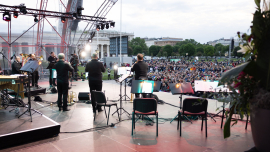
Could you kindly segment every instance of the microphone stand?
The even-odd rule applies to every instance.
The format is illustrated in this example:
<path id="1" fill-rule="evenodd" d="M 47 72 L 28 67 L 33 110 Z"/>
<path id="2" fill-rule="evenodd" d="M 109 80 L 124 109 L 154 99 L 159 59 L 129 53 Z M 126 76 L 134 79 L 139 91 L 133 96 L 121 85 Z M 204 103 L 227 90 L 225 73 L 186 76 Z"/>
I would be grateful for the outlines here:
<path id="1" fill-rule="evenodd" d="M 3 61 L 4 67 L 4 69 L 2 75 L 5 75 L 5 63 L 4 59 L 5 59 L 9 62 L 11 63 L 5 55 L 4 56 L 3 50 L 2 48 L 2 52 L 1 50 L 0 54 L 2 54 Z"/>

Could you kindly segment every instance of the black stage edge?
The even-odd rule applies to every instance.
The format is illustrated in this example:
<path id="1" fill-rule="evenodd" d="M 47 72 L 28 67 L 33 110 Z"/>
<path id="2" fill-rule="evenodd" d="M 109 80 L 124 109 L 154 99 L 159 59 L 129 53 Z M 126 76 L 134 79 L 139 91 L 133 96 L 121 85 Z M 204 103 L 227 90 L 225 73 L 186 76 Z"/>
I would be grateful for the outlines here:
<path id="1" fill-rule="evenodd" d="M 56 122 L 44 115 L 41 115 L 37 114 L 33 115 L 33 122 L 30 122 L 30 117 L 26 115 L 21 118 L 17 118 L 17 117 L 14 112 L 9 112 L 10 108 L 6 109 L 7 110 L 1 109 L 0 112 L 0 149 L 8 148 L 11 147 L 16 146 L 27 143 L 37 141 L 42 139 L 49 138 L 56 136 L 60 133 L 60 124 Z"/>
<path id="2" fill-rule="evenodd" d="M 39 94 L 46 94 L 46 88 L 31 88 L 33 87 L 30 88 L 31 92 L 31 96 L 35 96 Z M 13 91 L 8 91 L 8 94 L 13 95 L 17 94 Z M 25 93 L 25 97 L 27 97 L 28 93 L 26 91 Z"/>

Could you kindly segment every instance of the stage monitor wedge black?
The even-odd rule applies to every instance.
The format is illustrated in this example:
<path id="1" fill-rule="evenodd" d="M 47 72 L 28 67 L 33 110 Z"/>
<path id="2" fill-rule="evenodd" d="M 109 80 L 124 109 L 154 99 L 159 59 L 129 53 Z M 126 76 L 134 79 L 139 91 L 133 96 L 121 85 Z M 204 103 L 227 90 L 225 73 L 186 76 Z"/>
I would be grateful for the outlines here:
<path id="1" fill-rule="evenodd" d="M 88 92 L 79 92 L 78 97 L 79 102 L 81 100 L 90 100 L 89 95 L 91 94 Z"/>

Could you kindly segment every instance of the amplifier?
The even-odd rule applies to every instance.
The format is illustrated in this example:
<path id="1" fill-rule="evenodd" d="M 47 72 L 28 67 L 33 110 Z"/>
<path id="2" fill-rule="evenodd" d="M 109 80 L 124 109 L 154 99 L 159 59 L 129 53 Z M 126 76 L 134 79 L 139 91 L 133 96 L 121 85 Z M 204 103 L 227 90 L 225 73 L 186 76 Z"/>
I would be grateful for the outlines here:
<path id="1" fill-rule="evenodd" d="M 78 97 L 79 102 L 81 100 L 90 100 L 89 97 L 90 93 L 88 92 L 79 92 Z"/>

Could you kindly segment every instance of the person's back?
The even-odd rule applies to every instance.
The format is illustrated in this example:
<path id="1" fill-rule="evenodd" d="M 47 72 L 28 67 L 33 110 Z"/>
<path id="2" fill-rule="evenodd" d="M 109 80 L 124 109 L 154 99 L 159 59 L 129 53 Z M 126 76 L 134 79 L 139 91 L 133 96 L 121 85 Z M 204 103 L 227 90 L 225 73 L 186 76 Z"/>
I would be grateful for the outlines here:
<path id="1" fill-rule="evenodd" d="M 55 64 L 54 69 L 56 69 L 57 73 L 57 81 L 64 83 L 68 83 L 68 71 L 72 72 L 73 70 L 72 66 L 64 61 L 62 60 L 60 60 Z"/>
<path id="2" fill-rule="evenodd" d="M 147 78 L 148 64 L 143 61 L 139 61 L 135 64 L 134 64 L 133 68 L 130 70 L 133 71 L 135 72 L 135 80 L 144 79 L 146 79 Z"/>
<path id="3" fill-rule="evenodd" d="M 102 78 L 102 72 L 105 72 L 105 68 L 104 68 L 103 64 L 96 59 L 92 59 L 91 61 L 87 63 L 85 70 L 85 72 L 88 72 L 88 79 L 91 80 L 100 80 L 101 82 Z"/>

